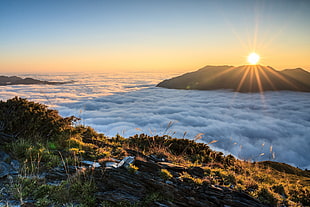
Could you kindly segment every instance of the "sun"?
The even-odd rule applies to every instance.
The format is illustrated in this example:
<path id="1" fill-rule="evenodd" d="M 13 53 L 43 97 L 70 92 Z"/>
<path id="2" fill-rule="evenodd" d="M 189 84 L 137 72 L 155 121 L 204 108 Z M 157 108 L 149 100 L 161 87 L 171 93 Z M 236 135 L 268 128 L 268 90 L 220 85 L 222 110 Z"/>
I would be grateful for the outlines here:
<path id="1" fill-rule="evenodd" d="M 253 52 L 254 53 L 249 54 L 248 58 L 247 56 L 247 61 L 252 65 L 256 65 L 259 61 L 260 60 L 260 56 L 257 54 Z"/>

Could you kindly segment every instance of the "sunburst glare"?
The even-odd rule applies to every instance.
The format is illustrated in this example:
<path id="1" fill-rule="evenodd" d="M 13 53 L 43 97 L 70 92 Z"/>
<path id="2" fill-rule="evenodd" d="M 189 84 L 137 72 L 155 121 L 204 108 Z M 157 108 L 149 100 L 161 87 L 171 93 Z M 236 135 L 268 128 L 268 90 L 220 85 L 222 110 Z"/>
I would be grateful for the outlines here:
<path id="1" fill-rule="evenodd" d="M 254 53 L 252 53 L 247 57 L 247 61 L 252 65 L 256 65 L 259 61 L 260 60 L 260 56 L 256 53 L 252 52 Z"/>

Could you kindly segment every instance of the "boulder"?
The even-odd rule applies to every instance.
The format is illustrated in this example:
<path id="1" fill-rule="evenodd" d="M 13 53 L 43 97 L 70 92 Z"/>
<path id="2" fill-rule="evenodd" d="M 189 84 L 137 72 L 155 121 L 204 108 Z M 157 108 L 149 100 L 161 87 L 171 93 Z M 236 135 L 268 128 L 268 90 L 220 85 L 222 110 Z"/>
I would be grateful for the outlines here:
<path id="1" fill-rule="evenodd" d="M 10 174 L 11 170 L 11 166 L 5 162 L 0 162 L 0 178 L 3 178 Z"/>

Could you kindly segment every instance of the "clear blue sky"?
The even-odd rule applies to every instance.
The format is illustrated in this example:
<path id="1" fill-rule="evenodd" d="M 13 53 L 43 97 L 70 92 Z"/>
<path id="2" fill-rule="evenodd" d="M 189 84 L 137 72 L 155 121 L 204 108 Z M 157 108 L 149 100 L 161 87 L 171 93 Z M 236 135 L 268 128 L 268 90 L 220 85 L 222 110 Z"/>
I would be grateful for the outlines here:
<path id="1" fill-rule="evenodd" d="M 29 0 L 0 0 L 0 72 L 64 71 L 174 71 L 194 70 L 205 65 L 239 65 L 246 64 L 246 55 L 254 50 L 262 56 L 261 64 L 272 66 L 279 69 L 302 67 L 310 70 L 310 1 L 304 0 L 268 0 L 264 1 L 246 0 L 136 0 L 85 1 L 79 0 L 43 0 L 39 1 Z"/>

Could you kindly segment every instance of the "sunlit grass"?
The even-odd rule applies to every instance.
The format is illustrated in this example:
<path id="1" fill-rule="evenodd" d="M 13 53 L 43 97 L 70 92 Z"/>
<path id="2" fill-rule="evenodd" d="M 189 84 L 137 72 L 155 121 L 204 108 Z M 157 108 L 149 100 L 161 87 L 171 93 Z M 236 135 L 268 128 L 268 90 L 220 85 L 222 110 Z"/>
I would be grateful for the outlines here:
<path id="1" fill-rule="evenodd" d="M 216 185 L 244 192 L 256 198 L 265 204 L 275 206 L 306 206 L 310 204 L 310 173 L 282 163 L 270 162 L 253 162 L 237 159 L 233 156 L 212 150 L 209 145 L 217 142 L 219 140 L 213 140 L 208 143 L 198 143 L 204 134 L 198 134 L 192 140 L 173 138 L 167 135 L 157 135 L 151 136 L 144 134 L 140 134 L 127 138 L 117 135 L 113 137 L 106 137 L 89 127 L 81 126 L 73 126 L 69 123 L 63 127 L 70 129 L 69 133 L 60 129 L 56 134 L 65 140 L 54 139 L 47 142 L 42 138 L 35 140 L 27 130 L 24 138 L 6 145 L 6 150 L 10 150 L 11 154 L 23 164 L 20 173 L 23 177 L 10 184 L 11 193 L 22 201 L 26 199 L 35 199 L 38 205 L 43 203 L 47 205 L 75 202 L 90 206 L 96 206 L 94 195 L 97 186 L 92 179 L 92 169 L 86 170 L 81 174 L 69 177 L 57 186 L 50 186 L 43 180 L 37 180 L 38 176 L 28 179 L 28 175 L 39 175 L 44 168 L 62 167 L 66 169 L 68 165 L 79 166 L 81 160 L 88 160 L 104 162 L 116 158 L 121 159 L 133 152 L 139 154 L 141 162 L 147 162 L 151 155 L 158 159 L 157 165 L 160 169 L 152 175 L 159 179 L 166 185 L 165 181 L 176 182 L 181 185 L 190 185 L 196 187 Z M 132 176 L 139 175 L 139 168 L 133 163 L 125 173 L 131 173 Z M 168 166 L 177 167 L 181 172 L 171 172 L 164 168 L 164 163 Z M 201 172 L 199 176 L 189 173 L 193 167 L 199 168 Z M 46 124 L 39 119 L 41 122 L 29 123 L 30 129 L 32 124 Z M 273 147 L 269 146 L 269 153 L 273 156 Z M 168 124 L 169 130 L 173 124 Z M 18 115 L 12 119 L 19 119 Z M 260 74 L 253 72 L 254 75 Z"/>

